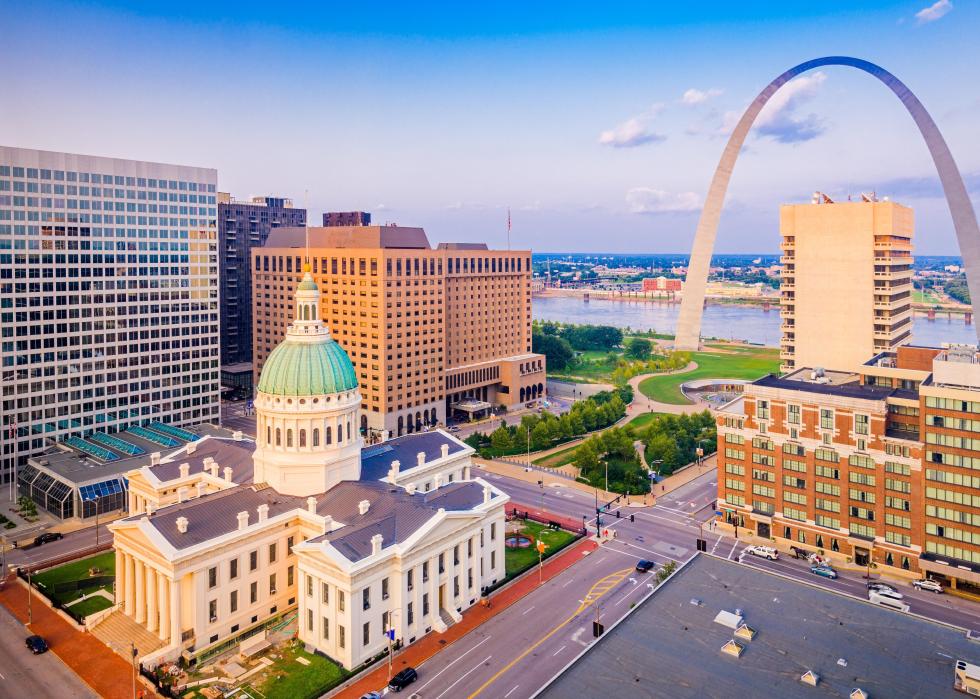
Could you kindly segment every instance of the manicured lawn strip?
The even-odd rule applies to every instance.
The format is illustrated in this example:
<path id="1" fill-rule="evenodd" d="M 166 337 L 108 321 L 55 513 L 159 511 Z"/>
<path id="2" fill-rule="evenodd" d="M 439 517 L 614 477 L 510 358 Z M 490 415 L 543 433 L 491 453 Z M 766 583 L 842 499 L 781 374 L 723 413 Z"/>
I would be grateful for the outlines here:
<path id="1" fill-rule="evenodd" d="M 534 464 L 551 468 L 555 468 L 566 465 L 573 462 L 577 446 L 573 446 L 538 459 L 533 460 Z"/>
<path id="2" fill-rule="evenodd" d="M 681 384 L 703 378 L 722 378 L 753 380 L 770 373 L 779 373 L 779 350 L 766 348 L 736 349 L 726 347 L 729 353 L 723 354 L 707 352 L 694 352 L 691 359 L 699 365 L 696 370 L 683 373 L 652 376 L 641 382 L 639 386 L 641 392 L 650 399 L 660 402 L 681 405 L 690 403 L 680 391 Z"/>
<path id="3" fill-rule="evenodd" d="M 308 653 L 298 645 L 283 650 L 280 657 L 269 670 L 269 677 L 259 689 L 266 699 L 312 699 L 319 696 L 338 684 L 346 675 L 342 668 L 322 656 Z M 296 660 L 299 656 L 309 661 L 309 665 L 303 665 Z"/>
<path id="4" fill-rule="evenodd" d="M 577 538 L 567 531 L 550 529 L 545 525 L 535 522 L 527 521 L 522 531 L 534 537 L 535 541 L 542 540 L 547 546 L 544 556 L 545 560 L 566 546 Z M 538 553 L 533 543 L 531 547 L 523 549 L 519 548 L 505 548 L 505 568 L 507 578 L 511 578 L 538 564 Z"/>
<path id="5" fill-rule="evenodd" d="M 84 592 L 73 591 L 54 596 L 53 589 L 56 584 L 69 581 L 84 580 L 89 578 L 88 570 L 93 567 L 101 569 L 99 575 L 115 576 L 115 552 L 110 550 L 91 557 L 70 562 L 58 567 L 47 570 L 32 576 L 32 582 L 40 588 L 50 598 L 56 598 L 63 603 L 80 597 Z M 111 593 L 111 587 L 102 586 Z M 96 588 L 91 588 L 85 592 L 89 592 Z"/>
<path id="6" fill-rule="evenodd" d="M 73 613 L 82 618 L 108 608 L 114 603 L 101 595 L 97 595 L 84 600 L 67 608 Z"/>
<path id="7" fill-rule="evenodd" d="M 666 413 L 654 412 L 649 412 L 637 416 L 631 419 L 626 425 L 626 427 L 631 427 L 641 429 L 647 426 L 658 417 Z"/>

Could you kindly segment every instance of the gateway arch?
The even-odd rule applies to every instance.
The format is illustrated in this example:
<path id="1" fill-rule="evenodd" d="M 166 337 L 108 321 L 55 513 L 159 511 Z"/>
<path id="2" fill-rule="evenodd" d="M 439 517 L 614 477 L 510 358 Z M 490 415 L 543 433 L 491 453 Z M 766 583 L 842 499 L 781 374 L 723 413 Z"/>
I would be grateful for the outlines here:
<path id="1" fill-rule="evenodd" d="M 936 124 L 918 99 L 898 78 L 879 66 L 864 60 L 843 56 L 830 56 L 804 62 L 783 73 L 765 87 L 743 114 L 728 141 L 713 177 L 697 227 L 677 325 L 675 348 L 695 351 L 699 346 L 700 332 L 709 265 L 715 243 L 718 222 L 735 162 L 751 127 L 764 106 L 780 87 L 798 75 L 818 67 L 836 65 L 857 68 L 879 79 L 900 99 L 917 125 L 934 161 L 950 210 L 970 289 L 974 318 L 980 318 L 980 231 L 972 204 L 952 155 Z"/>

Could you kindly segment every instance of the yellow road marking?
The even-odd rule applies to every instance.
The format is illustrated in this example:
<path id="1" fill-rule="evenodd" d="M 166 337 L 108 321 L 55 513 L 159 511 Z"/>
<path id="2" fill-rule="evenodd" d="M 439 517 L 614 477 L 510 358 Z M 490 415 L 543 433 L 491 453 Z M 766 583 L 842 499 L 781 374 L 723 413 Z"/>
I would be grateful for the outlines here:
<path id="1" fill-rule="evenodd" d="M 481 693 L 494 682 L 511 669 L 519 662 L 559 631 L 570 623 L 581 613 L 616 586 L 632 572 L 632 567 L 608 575 L 598 581 L 592 586 L 580 605 L 573 614 L 555 627 L 495 674 L 466 698 L 472 699 Z"/>

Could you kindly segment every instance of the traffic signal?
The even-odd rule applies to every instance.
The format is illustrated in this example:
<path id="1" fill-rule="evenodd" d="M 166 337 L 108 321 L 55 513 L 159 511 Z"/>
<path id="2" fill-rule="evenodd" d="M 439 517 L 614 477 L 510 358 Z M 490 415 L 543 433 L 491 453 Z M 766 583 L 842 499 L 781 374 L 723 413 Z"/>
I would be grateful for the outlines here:
<path id="1" fill-rule="evenodd" d="M 603 634 L 604 630 L 604 625 L 597 621 L 593 621 L 593 635 L 597 638 Z"/>
<path id="2" fill-rule="evenodd" d="M 617 519 L 621 518 L 621 515 L 619 509 L 618 511 L 617 509 L 616 514 Z"/>
<path id="3" fill-rule="evenodd" d="M 697 550 L 700 551 L 706 552 L 707 551 L 706 546 L 706 540 L 700 538 L 698 539 L 697 540 Z"/>
<path id="4" fill-rule="evenodd" d="M 635 522 L 635 515 L 631 513 L 630 516 L 630 521 L 631 523 Z"/>

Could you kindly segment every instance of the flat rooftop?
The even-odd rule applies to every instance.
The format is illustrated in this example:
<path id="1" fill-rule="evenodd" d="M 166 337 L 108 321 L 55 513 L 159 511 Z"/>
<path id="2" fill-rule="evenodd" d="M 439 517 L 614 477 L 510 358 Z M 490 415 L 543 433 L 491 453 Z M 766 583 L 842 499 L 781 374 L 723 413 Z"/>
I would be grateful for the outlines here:
<path id="1" fill-rule="evenodd" d="M 871 697 L 962 697 L 952 688 L 954 661 L 980 662 L 980 644 L 967 638 L 964 630 L 911 616 L 728 560 L 700 554 L 639 605 L 536 696 L 548 699 L 595 697 L 773 697 L 794 698 L 847 697 L 854 688 L 861 688 Z M 746 624 L 757 632 L 753 640 L 739 640 L 745 651 L 737 658 L 720 651 L 733 637 L 733 630 L 714 621 L 720 611 L 733 612 L 739 608 Z M 809 670 L 820 676 L 816 688 L 802 683 L 799 677 Z"/>
<path id="2" fill-rule="evenodd" d="M 806 378 L 796 375 L 805 370 L 800 370 L 792 374 L 782 377 L 768 375 L 755 381 L 750 385 L 789 390 L 801 391 L 824 395 L 833 395 L 852 398 L 881 401 L 888 397 L 899 393 L 898 389 L 881 386 L 861 384 L 857 382 L 836 382 L 832 379 L 825 383 L 821 383 L 809 379 L 809 373 Z M 914 398 L 916 392 L 910 392 Z"/>

